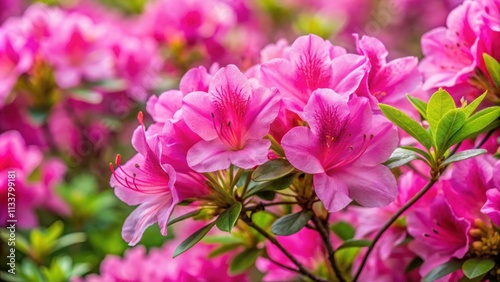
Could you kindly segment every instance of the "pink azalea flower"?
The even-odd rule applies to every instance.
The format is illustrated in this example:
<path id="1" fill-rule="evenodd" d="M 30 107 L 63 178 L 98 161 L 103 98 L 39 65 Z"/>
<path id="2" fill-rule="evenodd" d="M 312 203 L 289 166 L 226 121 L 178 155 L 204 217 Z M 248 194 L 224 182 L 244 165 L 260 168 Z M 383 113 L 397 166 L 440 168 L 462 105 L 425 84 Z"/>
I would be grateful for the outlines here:
<path id="1" fill-rule="evenodd" d="M 351 54 L 344 54 L 345 50 L 332 46 L 330 43 L 315 35 L 298 37 L 286 53 L 288 57 L 274 59 L 260 65 L 260 74 L 259 79 L 262 84 L 267 87 L 277 87 L 283 97 L 283 101 L 288 109 L 297 113 L 302 112 L 312 92 L 319 88 L 329 88 L 334 90 L 339 93 L 353 93 L 358 87 L 361 80 L 367 71 L 368 63 L 366 59 L 362 56 Z"/>
<path id="2" fill-rule="evenodd" d="M 477 157 L 459 162 L 454 165 L 449 179 L 441 181 L 443 184 L 443 191 L 453 211 L 458 217 L 462 217 L 466 219 L 470 222 L 474 222 L 474 219 L 480 218 L 486 221 L 487 217 L 481 213 L 481 209 L 487 200 L 486 192 L 491 188 L 490 182 L 493 176 L 493 168 L 496 160 L 490 155 L 483 155 Z"/>
<path id="3" fill-rule="evenodd" d="M 313 93 L 305 108 L 302 117 L 311 127 L 295 127 L 283 137 L 282 144 L 287 158 L 293 166 L 300 170 L 314 175 L 314 186 L 316 193 L 327 209 L 332 212 L 342 209 L 354 199 L 361 205 L 369 207 L 381 207 L 387 205 L 395 199 L 397 192 L 396 180 L 388 168 L 380 164 L 390 156 L 397 146 L 398 142 L 397 132 L 391 123 L 381 116 L 373 115 L 367 99 L 362 97 L 347 101 L 347 95 L 342 96 L 329 89 L 319 89 Z"/>
<path id="4" fill-rule="evenodd" d="M 158 48 L 156 42 L 150 38 L 141 38 L 132 36 L 120 35 L 115 48 L 117 54 L 116 64 L 118 76 L 126 80 L 127 93 L 134 99 L 138 101 L 145 101 L 149 95 L 149 92 L 153 90 L 159 84 L 160 80 L 159 73 L 162 66 L 162 59 L 160 58 Z"/>
<path id="5" fill-rule="evenodd" d="M 146 136 L 141 113 L 139 119 L 141 126 L 137 128 L 133 135 L 132 142 L 133 146 L 139 153 L 122 166 L 119 154 L 115 163 L 119 166 L 116 170 L 110 165 L 113 172 L 110 183 L 113 188 L 114 186 L 116 196 L 129 205 L 140 205 L 129 216 L 124 223 L 122 233 L 123 238 L 131 245 L 137 244 L 146 228 L 157 221 L 163 236 L 167 235 L 167 222 L 176 204 L 181 200 L 173 186 L 176 179 L 175 169 L 170 164 L 161 164 L 162 148 L 158 135 Z"/>
<path id="6" fill-rule="evenodd" d="M 490 28 L 495 31 L 500 31 L 500 1 L 496 0 L 482 0 L 478 1 L 482 7 L 484 11 L 483 16 L 485 22 L 489 27 Z"/>
<path id="7" fill-rule="evenodd" d="M 209 86 L 208 92 L 193 92 L 185 96 L 182 111 L 183 119 L 192 131 L 196 132 L 203 140 L 194 145 L 187 154 L 187 161 L 190 167 L 199 172 L 209 172 L 228 168 L 231 163 L 246 170 L 267 161 L 267 153 L 270 147 L 270 141 L 261 139 L 269 132 L 270 124 L 274 121 L 280 108 L 280 97 L 273 91 L 266 88 L 252 88 L 247 78 L 232 64 L 219 70 L 213 77 Z"/>
<path id="8" fill-rule="evenodd" d="M 373 37 L 363 36 L 360 40 L 359 35 L 355 34 L 358 52 L 362 55 L 366 56 L 369 61 L 371 66 L 369 71 L 365 76 L 359 88 L 356 92 L 357 94 L 371 98 L 375 98 L 374 105 L 379 102 L 389 104 L 395 106 L 400 106 L 405 103 L 408 104 L 408 108 L 412 106 L 406 100 L 406 93 L 412 93 L 421 86 L 422 78 L 417 68 L 418 60 L 416 57 L 406 57 L 397 59 L 387 62 L 388 52 L 382 42 Z"/>
<path id="9" fill-rule="evenodd" d="M 276 236 L 277 241 L 282 245 L 301 263 L 308 269 L 317 269 L 318 266 L 325 263 L 326 255 L 323 247 L 321 238 L 317 232 L 304 227 L 298 232 L 289 236 Z M 273 261 L 275 261 L 290 267 L 294 268 L 295 266 L 283 253 L 280 249 L 273 244 L 267 242 L 266 247 L 267 253 L 272 260 L 264 258 L 258 258 L 256 264 L 257 268 L 265 274 L 262 281 L 291 281 L 297 277 L 297 273 L 285 269 L 275 264 Z"/>
<path id="10" fill-rule="evenodd" d="M 463 4 L 453 10 L 449 15 L 447 21 L 447 28 L 441 27 L 431 30 L 422 37 L 422 50 L 425 57 L 422 61 L 419 67 L 424 76 L 425 81 L 423 87 L 425 90 L 439 87 L 451 87 L 466 82 L 469 77 L 473 72 L 476 65 L 476 55 L 474 51 L 477 46 L 477 39 L 479 31 L 477 22 L 480 16 L 480 9 L 478 3 L 474 1 L 465 1 Z"/>
<path id="11" fill-rule="evenodd" d="M 58 31 L 42 42 L 42 52 L 44 57 L 55 69 L 55 78 L 57 83 L 60 87 L 65 89 L 77 86 L 82 80 L 93 81 L 102 80 L 110 78 L 114 75 L 114 56 L 109 44 L 105 39 L 110 31 L 107 26 L 93 23 L 90 18 L 76 14 L 72 14 L 66 16 L 58 27 Z"/>
<path id="12" fill-rule="evenodd" d="M 53 188 L 61 181 L 66 169 L 60 161 L 53 159 L 42 163 L 42 153 L 37 146 L 27 146 L 22 136 L 16 131 L 9 131 L 0 135 L 0 172 L 6 176 L 2 178 L 0 191 L 2 206 L 6 208 L 0 212 L 0 225 L 5 227 L 7 219 L 16 219 L 19 226 L 23 228 L 31 228 L 38 225 L 38 220 L 36 216 L 35 209 L 40 208 L 48 208 L 62 215 L 66 215 L 70 212 L 68 206 L 54 193 Z M 15 218 L 9 218 L 7 213 L 8 193 L 8 180 L 7 176 L 9 172 L 14 172 L 15 176 L 14 185 L 14 191 L 9 192 L 15 195 L 16 202 L 16 206 L 21 208 L 16 209 Z M 29 179 L 37 168 L 41 171 L 38 179 Z"/>
<path id="13" fill-rule="evenodd" d="M 470 222 L 461 217 L 457 217 L 444 197 L 438 197 L 431 205 L 418 209 L 407 217 L 408 231 L 415 239 L 410 244 L 410 248 L 423 259 L 424 262 L 420 269 L 420 274 L 423 276 L 436 267 L 454 258 L 462 259 L 469 249 L 469 240 L 468 233 L 471 226 Z"/>
<path id="14" fill-rule="evenodd" d="M 0 29 L 0 108 L 2 108 L 7 97 L 16 83 L 19 76 L 29 70 L 33 63 L 33 55 L 31 51 L 27 46 L 27 41 L 23 38 L 17 35 L 2 29 Z"/>
<path id="15" fill-rule="evenodd" d="M 493 174 L 492 185 L 496 188 L 492 188 L 486 191 L 486 196 L 487 200 L 483 207 L 481 208 L 481 212 L 487 215 L 495 225 L 500 226 L 500 161 L 497 161 L 493 169 Z"/>

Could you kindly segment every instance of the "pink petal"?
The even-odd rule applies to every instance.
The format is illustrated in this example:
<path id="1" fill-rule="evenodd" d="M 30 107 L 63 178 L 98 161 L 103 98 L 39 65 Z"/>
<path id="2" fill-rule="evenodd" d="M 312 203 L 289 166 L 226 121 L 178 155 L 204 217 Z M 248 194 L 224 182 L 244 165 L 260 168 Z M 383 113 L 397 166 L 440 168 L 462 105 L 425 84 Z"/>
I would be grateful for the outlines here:
<path id="1" fill-rule="evenodd" d="M 66 69 L 59 68 L 61 69 L 56 69 L 55 74 L 55 78 L 57 83 L 61 88 L 66 89 L 75 87 L 80 83 L 81 79 L 81 74 L 78 69 L 70 68 L 64 68 Z"/>
<path id="2" fill-rule="evenodd" d="M 250 169 L 256 166 L 260 165 L 264 163 L 268 160 L 267 156 L 271 145 L 269 140 L 257 139 L 249 139 L 242 150 L 234 151 L 230 152 L 230 156 L 231 162 L 238 167 L 245 169 Z"/>
<path id="3" fill-rule="evenodd" d="M 153 118 L 157 123 L 164 123 L 168 120 L 174 118 L 174 114 L 181 108 L 182 104 L 183 96 L 181 92 L 177 90 L 171 90 L 163 93 L 158 97 L 153 95 L 148 101 L 146 106 L 148 112 Z"/>
<path id="4" fill-rule="evenodd" d="M 253 91 L 253 95 L 248 108 L 248 111 L 245 117 L 245 123 L 248 124 L 247 133 L 247 138 L 255 139 L 264 137 L 269 131 L 270 125 L 276 118 L 280 110 L 281 99 L 279 94 L 276 89 L 272 91 L 266 88 L 259 88 Z"/>
<path id="5" fill-rule="evenodd" d="M 334 111 L 335 121 L 336 122 L 344 120 L 349 116 L 349 110 L 347 104 L 347 96 L 342 96 L 330 89 L 318 89 L 312 93 L 307 104 L 304 108 L 304 112 L 300 115 L 302 119 L 308 122 L 311 129 L 317 134 L 319 134 L 318 129 L 321 128 L 323 122 L 332 122 L 329 120 L 321 120 L 321 117 L 332 114 L 331 111 Z M 327 126 L 332 126 L 332 124 L 328 124 Z"/>
<path id="6" fill-rule="evenodd" d="M 215 140 L 207 141 L 203 140 L 194 145 L 187 153 L 187 162 L 190 167 L 194 170 L 201 173 L 207 172 L 211 172 L 215 171 L 229 168 L 231 161 L 231 157 L 230 157 L 232 150 L 224 145 L 219 139 L 213 139 Z"/>
<path id="7" fill-rule="evenodd" d="M 351 54 L 347 54 L 338 57 L 332 60 L 332 67 L 333 75 L 330 89 L 331 88 L 341 95 L 345 93 L 350 94 L 354 92 L 359 86 L 361 81 L 365 75 L 368 70 L 368 61 L 365 57 L 357 55 Z"/>
<path id="8" fill-rule="evenodd" d="M 290 130 L 282 139 L 281 144 L 283 147 L 287 158 L 292 165 L 298 169 L 311 174 L 324 173 L 324 169 L 320 160 L 322 154 L 317 137 L 311 130 L 305 127 L 295 127 Z"/>
<path id="9" fill-rule="evenodd" d="M 384 117 L 380 115 L 375 115 L 372 117 L 373 123 L 369 133 L 374 136 L 371 140 L 370 145 L 358 161 L 358 163 L 369 166 L 377 165 L 387 160 L 391 155 L 397 147 L 399 143 L 399 135 L 397 129 Z"/>
<path id="10" fill-rule="evenodd" d="M 373 167 L 364 166 L 360 167 L 350 167 L 340 172 L 333 172 L 346 183 L 349 189 L 349 196 L 360 204 L 366 207 L 383 207 L 394 201 L 397 195 L 397 184 L 394 176 L 388 168 L 382 165 L 378 165 Z"/>
<path id="11" fill-rule="evenodd" d="M 229 65 L 224 68 L 220 69 L 213 77 L 210 83 L 208 92 L 211 96 L 212 99 L 233 93 L 239 95 L 241 99 L 249 99 L 252 92 L 250 85 L 247 78 L 239 70 L 235 65 Z"/>
<path id="12" fill-rule="evenodd" d="M 192 92 L 184 97 L 182 109 L 182 116 L 188 126 L 202 138 L 207 141 L 212 140 L 219 136 L 214 128 L 214 122 L 212 116 L 213 111 L 214 113 L 214 108 L 208 94 L 204 92 Z"/>
<path id="13" fill-rule="evenodd" d="M 326 209 L 330 212 L 335 212 L 340 210 L 347 206 L 352 200 L 348 195 L 348 185 L 335 175 L 329 175 L 325 173 L 315 174 L 313 179 L 314 183 L 313 183 L 315 191 L 318 197 L 323 203 Z"/>
<path id="14" fill-rule="evenodd" d="M 199 67 L 197 68 L 193 68 L 188 71 L 182 78 L 180 82 L 179 88 L 181 92 L 185 95 L 192 92 L 199 91 L 207 92 L 208 88 L 211 78 L 211 76 L 204 67 Z"/>

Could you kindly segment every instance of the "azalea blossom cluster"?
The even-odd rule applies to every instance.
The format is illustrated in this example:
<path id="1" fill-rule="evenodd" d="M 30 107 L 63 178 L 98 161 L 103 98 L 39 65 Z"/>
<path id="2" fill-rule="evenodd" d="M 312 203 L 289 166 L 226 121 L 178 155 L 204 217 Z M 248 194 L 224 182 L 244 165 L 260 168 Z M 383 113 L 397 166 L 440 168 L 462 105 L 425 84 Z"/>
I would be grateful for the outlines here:
<path id="1" fill-rule="evenodd" d="M 422 38 L 422 50 L 425 57 L 420 65 L 420 70 L 423 74 L 425 79 L 423 89 L 427 90 L 442 87 L 449 89 L 457 101 L 463 96 L 470 100 L 488 90 L 488 97 L 493 103 L 498 104 L 500 83 L 498 75 L 493 72 L 500 59 L 497 51 L 500 40 L 500 31 L 498 22 L 500 2 L 493 0 L 482 0 L 480 1 L 466 1 L 452 11 L 447 18 L 446 27 L 439 27 L 424 34 Z"/>

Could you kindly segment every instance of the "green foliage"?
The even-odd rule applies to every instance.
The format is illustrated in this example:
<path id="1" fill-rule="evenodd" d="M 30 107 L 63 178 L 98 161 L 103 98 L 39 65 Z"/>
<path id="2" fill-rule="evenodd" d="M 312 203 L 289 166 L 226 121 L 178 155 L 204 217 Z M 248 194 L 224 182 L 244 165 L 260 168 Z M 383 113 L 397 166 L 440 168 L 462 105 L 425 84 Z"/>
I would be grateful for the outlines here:
<path id="1" fill-rule="evenodd" d="M 496 86 L 496 87 L 500 88 L 500 63 L 494 58 L 486 53 L 483 53 L 483 56 L 487 70 Z"/>
<path id="2" fill-rule="evenodd" d="M 264 192 L 274 191 L 278 190 L 282 190 L 287 188 L 291 185 L 294 180 L 296 176 L 295 174 L 289 174 L 280 178 L 258 184 L 249 189 L 245 195 L 245 198 Z"/>
<path id="3" fill-rule="evenodd" d="M 242 205 L 240 202 L 236 202 L 229 208 L 223 211 L 218 217 L 216 221 L 216 226 L 222 231 L 231 232 L 232 229 L 236 223 L 239 217 L 240 213 L 242 209 Z"/>
<path id="4" fill-rule="evenodd" d="M 274 222 L 271 227 L 271 232 L 276 235 L 288 236 L 296 233 L 306 226 L 312 215 L 312 211 L 302 211 L 297 213 L 285 215 Z"/>
<path id="5" fill-rule="evenodd" d="M 462 268 L 463 271 L 465 276 L 471 279 L 481 276 L 489 272 L 495 266 L 495 262 L 493 259 L 487 258 L 472 258 L 467 260 L 463 263 Z"/>
<path id="6" fill-rule="evenodd" d="M 355 230 L 352 225 L 348 223 L 343 221 L 339 221 L 331 226 L 331 230 L 340 238 L 345 241 L 353 238 L 355 234 Z"/>
<path id="7" fill-rule="evenodd" d="M 351 240 L 346 240 L 342 245 L 337 248 L 337 250 L 356 247 L 369 247 L 372 242 L 369 240 L 357 240 L 349 239 Z"/>
<path id="8" fill-rule="evenodd" d="M 404 165 L 416 159 L 417 159 L 417 155 L 413 151 L 401 148 L 397 148 L 392 154 L 389 159 L 383 164 L 387 166 L 387 167 L 391 169 L 394 168 Z"/>
<path id="9" fill-rule="evenodd" d="M 422 280 L 422 282 L 431 282 L 443 277 L 460 269 L 462 265 L 462 262 L 454 259 L 452 260 L 447 262 L 435 268 L 424 276 Z"/>
<path id="10" fill-rule="evenodd" d="M 440 89 L 432 95 L 427 104 L 425 102 L 411 96 L 407 96 L 414 107 L 418 110 L 422 117 L 427 119 L 429 125 L 427 129 L 401 111 L 388 105 L 380 104 L 380 109 L 386 117 L 424 146 L 426 150 L 423 150 L 408 146 L 402 147 L 403 151 L 400 149 L 396 150 L 386 164 L 389 168 L 394 168 L 420 157 L 413 155 L 410 151 L 417 154 L 431 166 L 434 171 L 438 171 L 445 165 L 476 156 L 484 151 L 474 151 L 461 153 L 457 156 L 450 156 L 450 149 L 453 146 L 480 133 L 493 128 L 498 125 L 497 120 L 500 116 L 500 107 L 489 107 L 474 114 L 476 110 L 485 97 L 486 93 L 477 98 L 468 105 L 464 102 L 461 107 L 456 107 L 453 97 L 446 90 Z M 446 160 L 449 156 L 451 160 Z"/>
<path id="11" fill-rule="evenodd" d="M 197 231 L 191 235 L 186 239 L 175 249 L 173 257 L 175 257 L 174 258 L 183 253 L 192 247 L 202 239 L 212 228 L 215 224 L 215 220 L 214 222 L 208 224 Z"/>
<path id="12" fill-rule="evenodd" d="M 258 257 L 261 255 L 262 251 L 261 249 L 253 248 L 249 249 L 247 249 L 244 251 L 235 256 L 231 261 L 229 265 L 229 272 L 231 275 L 235 275 L 243 273 L 254 265 Z"/>
<path id="13" fill-rule="evenodd" d="M 296 169 L 285 159 L 274 159 L 269 161 L 257 167 L 252 174 L 252 179 L 257 182 L 269 181 L 278 179 L 283 177 L 293 172 Z"/>

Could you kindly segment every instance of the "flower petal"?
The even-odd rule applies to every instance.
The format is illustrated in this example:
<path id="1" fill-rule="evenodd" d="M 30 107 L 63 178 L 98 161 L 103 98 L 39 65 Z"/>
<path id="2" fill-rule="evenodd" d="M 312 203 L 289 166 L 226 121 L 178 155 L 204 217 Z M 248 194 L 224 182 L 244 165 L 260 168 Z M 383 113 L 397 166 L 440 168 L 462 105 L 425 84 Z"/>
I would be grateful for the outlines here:
<path id="1" fill-rule="evenodd" d="M 320 160 L 321 158 L 321 153 L 318 139 L 312 132 L 311 130 L 305 127 L 295 127 L 288 132 L 282 139 L 282 145 L 284 149 L 286 157 L 292 165 L 298 169 L 311 174 L 323 173 L 324 169 Z"/>
<path id="2" fill-rule="evenodd" d="M 232 150 L 224 145 L 219 139 L 213 139 L 215 140 L 207 141 L 203 140 L 194 145 L 187 153 L 187 162 L 190 167 L 194 170 L 201 173 L 207 172 L 211 172 L 215 171 L 229 168 L 231 161 L 231 154 Z"/>
<path id="3" fill-rule="evenodd" d="M 249 139 L 242 150 L 234 151 L 230 152 L 230 158 L 232 163 L 237 166 L 244 169 L 250 169 L 261 164 L 265 163 L 268 159 L 267 155 L 271 144 L 269 140 L 257 139 Z"/>
<path id="4" fill-rule="evenodd" d="M 213 125 L 213 121 L 212 114 L 214 110 L 208 94 L 204 92 L 192 92 L 184 97 L 182 109 L 182 116 L 186 123 L 192 131 L 196 132 L 199 136 L 205 140 L 212 140 L 218 137 L 216 130 Z"/>
<path id="5" fill-rule="evenodd" d="M 329 175 L 325 173 L 322 173 L 314 175 L 314 187 L 315 191 L 319 198 L 323 203 L 326 209 L 330 212 L 335 212 L 340 210 L 347 206 L 352 200 L 348 195 L 348 186 L 341 179 L 334 175 Z"/>

